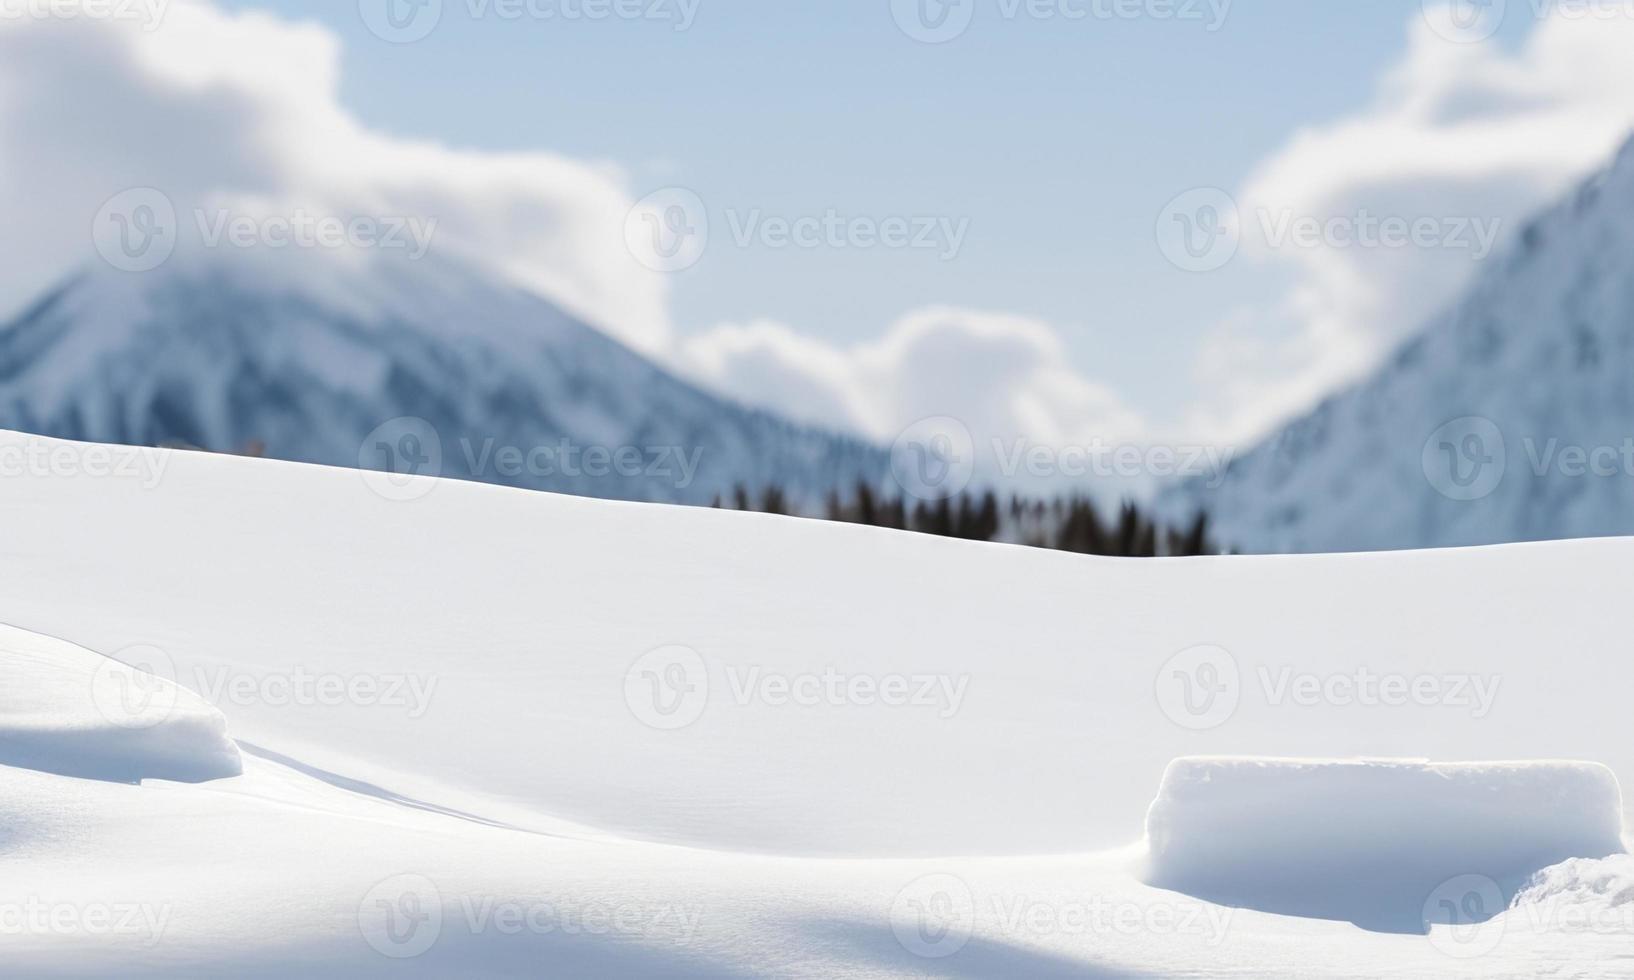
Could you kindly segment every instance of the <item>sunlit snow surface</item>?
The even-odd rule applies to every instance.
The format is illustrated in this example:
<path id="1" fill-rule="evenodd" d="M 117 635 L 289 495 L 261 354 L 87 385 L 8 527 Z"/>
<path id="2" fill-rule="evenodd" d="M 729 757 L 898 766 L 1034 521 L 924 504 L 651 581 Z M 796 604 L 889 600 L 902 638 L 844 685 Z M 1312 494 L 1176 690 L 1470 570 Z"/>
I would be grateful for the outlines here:
<path id="1" fill-rule="evenodd" d="M 1604 854 L 1614 777 L 1634 778 L 1634 745 L 1615 735 L 1633 671 L 1618 618 L 1634 548 L 1621 540 L 1412 555 L 1123 563 L 743 514 L 593 502 L 459 483 L 426 484 L 407 497 L 353 472 L 193 454 L 156 455 L 144 477 L 91 467 L 93 449 L 0 434 L 0 452 L 45 447 L 52 462 L 0 478 L 0 623 L 142 664 L 216 708 L 243 752 L 243 774 L 194 784 L 0 766 L 0 976 L 283 976 L 1634 976 L 1627 857 Z M 1367 791 L 1303 802 L 1294 819 L 1326 823 L 1299 836 L 1275 822 L 1233 831 L 1254 861 L 1232 870 L 1247 891 L 1333 840 L 1374 848 L 1382 864 L 1426 857 L 1475 818 L 1582 853 L 1512 884 L 1484 860 L 1448 864 L 1411 921 L 1365 929 L 1291 906 L 1283 916 L 1146 885 L 1145 821 L 1171 761 L 1200 756 L 1579 760 L 1606 765 L 1526 767 L 1518 785 L 1478 776 L 1446 796 L 1400 787 L 1432 771 L 1411 763 L 1383 773 L 1382 793 L 1430 821 L 1419 841 Z M 1299 769 L 1282 764 L 1252 793 L 1221 792 L 1271 814 L 1287 803 Z M 181 742 L 215 759 L 219 731 L 204 726 Z M 1232 815 L 1208 805 L 1182 811 L 1216 833 Z M 1553 807 L 1532 798 L 1543 786 L 1562 787 Z"/>
<path id="2" fill-rule="evenodd" d="M 150 779 L 196 782 L 238 775 L 242 768 L 238 747 L 226 737 L 226 722 L 220 712 L 195 694 L 141 667 L 145 651 L 138 648 L 123 651 L 130 664 L 99 655 L 65 642 L 0 625 L 0 765 L 35 769 L 75 777 L 132 782 Z"/>

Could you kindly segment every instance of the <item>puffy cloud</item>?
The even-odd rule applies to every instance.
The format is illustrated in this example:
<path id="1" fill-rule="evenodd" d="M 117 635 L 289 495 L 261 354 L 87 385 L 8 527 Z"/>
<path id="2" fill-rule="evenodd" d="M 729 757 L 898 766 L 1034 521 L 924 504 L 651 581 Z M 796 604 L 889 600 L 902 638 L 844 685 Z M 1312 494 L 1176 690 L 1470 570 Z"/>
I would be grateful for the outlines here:
<path id="1" fill-rule="evenodd" d="M 1390 348 L 1456 299 L 1484 262 L 1483 238 L 1496 230 L 1502 241 L 1586 173 L 1609 160 L 1634 123 L 1634 18 L 1574 15 L 1572 5 L 1551 5 L 1520 48 L 1508 51 L 1497 39 L 1471 42 L 1469 32 L 1451 23 L 1448 9 L 1433 7 L 1410 23 L 1406 55 L 1381 79 L 1371 103 L 1354 114 L 1302 130 L 1256 168 L 1238 194 L 1245 255 L 1292 270 L 1294 284 L 1274 303 L 1229 312 L 1199 352 L 1198 379 L 1212 395 L 1197 412 L 1192 428 L 1242 436 L 1263 429 L 1373 366 Z M 1346 238 L 1387 217 L 1434 223 L 1428 246 L 1383 247 L 1359 245 Z M 1305 247 L 1278 233 L 1294 217 L 1338 224 L 1340 238 Z M 1509 4 L 1511 17 L 1530 12 L 1531 5 Z"/>
<path id="2" fill-rule="evenodd" d="M 196 233 L 195 209 L 227 209 L 256 216 L 298 214 L 435 221 L 435 250 L 473 259 L 556 299 L 639 348 L 662 352 L 670 342 L 666 280 L 635 262 L 623 242 L 624 218 L 632 204 L 619 169 L 544 153 L 488 153 L 453 149 L 433 142 L 404 140 L 368 129 L 343 108 L 338 99 L 339 43 L 326 29 L 253 12 L 229 14 L 202 0 L 172 0 L 159 27 L 118 19 L 8 19 L 0 22 L 0 173 L 0 211 L 21 234 L 3 236 L 0 257 L 10 273 L 0 285 L 0 308 L 13 309 L 91 255 L 91 223 L 106 200 L 129 187 L 155 187 L 175 202 L 183 244 Z"/>
<path id="3" fill-rule="evenodd" d="M 1148 437 L 1144 422 L 1111 391 L 1072 370 L 1057 334 L 1047 324 L 1024 317 L 951 308 L 933 308 L 910 313 L 889 326 L 877 340 L 841 347 L 803 334 L 786 325 L 767 322 L 722 326 L 684 341 L 678 358 L 690 373 L 708 385 L 812 423 L 856 432 L 886 444 L 924 419 L 943 416 L 957 419 L 971 432 L 981 464 L 990 476 L 1002 472 L 995 442 L 1007 453 L 1016 445 L 1055 447 L 1131 444 Z"/>

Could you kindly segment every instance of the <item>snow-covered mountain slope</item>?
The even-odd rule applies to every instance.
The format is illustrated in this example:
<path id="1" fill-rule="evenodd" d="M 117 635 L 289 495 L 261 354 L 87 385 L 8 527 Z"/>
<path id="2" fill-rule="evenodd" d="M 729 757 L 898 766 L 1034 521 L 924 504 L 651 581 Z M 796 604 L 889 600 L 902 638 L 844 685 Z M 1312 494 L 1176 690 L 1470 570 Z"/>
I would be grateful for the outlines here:
<path id="1" fill-rule="evenodd" d="M 1525 802 L 1507 825 L 1534 839 L 1570 841 L 1571 867 L 1538 870 L 1527 911 L 1413 933 L 1367 933 L 1345 923 L 1237 909 L 1139 881 L 1137 842 L 1168 763 L 1184 754 L 1430 757 L 1443 761 L 1576 758 L 1634 780 L 1634 746 L 1612 735 L 1634 674 L 1618 616 L 1634 541 L 1593 541 L 1392 555 L 1116 561 L 752 514 L 591 500 L 422 477 L 389 500 L 356 471 L 184 452 L 145 453 L 0 433 L 0 622 L 142 662 L 218 707 L 244 751 L 244 775 L 195 785 L 107 783 L 0 765 L 0 975 L 44 976 L 1215 977 L 1634 976 L 1626 903 L 1591 892 L 1627 872 L 1573 828 L 1616 815 L 1601 775 L 1554 808 Z M 1399 819 L 1372 826 L 1362 813 L 1328 829 L 1382 855 L 1414 854 L 1410 808 L 1433 820 L 1491 798 L 1510 803 L 1576 767 L 1542 766 L 1523 788 L 1488 797 L 1482 778 L 1452 802 L 1440 788 L 1393 794 Z M 1169 837 L 1230 827 L 1246 852 L 1275 857 L 1277 826 L 1215 808 L 1219 794 L 1166 793 Z M 1276 778 L 1221 788 L 1237 808 L 1301 800 L 1299 767 L 1281 766 Z M 1272 882 L 1254 866 L 1234 873 L 1246 888 Z"/>
<path id="2" fill-rule="evenodd" d="M 754 490 L 778 482 L 799 499 L 820 499 L 829 487 L 882 481 L 889 465 L 884 452 L 854 440 L 803 428 L 703 392 L 535 295 L 498 283 L 448 259 L 318 256 L 276 261 L 224 251 L 204 256 L 180 254 L 160 270 L 136 274 L 93 265 L 0 328 L 0 425 L 46 435 L 141 445 L 181 443 L 229 453 L 259 444 L 274 458 L 447 476 L 608 498 L 704 503 L 742 483 Z"/>
<path id="3" fill-rule="evenodd" d="M 1369 380 L 1330 399 L 1233 463 L 1222 485 L 1210 490 L 1202 481 L 1170 489 L 1159 504 L 1171 516 L 1208 508 L 1221 543 L 1251 552 L 1307 552 L 1451 546 L 1634 533 L 1634 143 L 1609 168 L 1520 232 L 1509 253 L 1494 257 L 1462 301 L 1399 351 Z"/>

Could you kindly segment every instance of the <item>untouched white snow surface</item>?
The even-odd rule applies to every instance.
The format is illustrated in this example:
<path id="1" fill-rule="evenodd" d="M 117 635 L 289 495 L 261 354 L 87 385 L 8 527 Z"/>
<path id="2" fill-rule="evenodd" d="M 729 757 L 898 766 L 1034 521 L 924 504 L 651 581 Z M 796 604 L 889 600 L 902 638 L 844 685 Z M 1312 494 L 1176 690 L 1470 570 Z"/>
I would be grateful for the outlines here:
<path id="1" fill-rule="evenodd" d="M 239 749 L 227 736 L 223 715 L 191 692 L 153 674 L 67 643 L 0 624 L 0 764 L 87 778 L 133 782 L 151 778 L 195 782 L 238 775 L 242 769 Z M 126 650 L 131 660 L 141 661 L 144 650 Z"/>
<path id="2" fill-rule="evenodd" d="M 1615 733 L 1633 671 L 1619 619 L 1634 542 L 1597 541 L 1425 554 L 1124 562 L 942 540 L 766 516 L 580 500 L 457 482 L 426 483 L 410 500 L 355 472 L 181 452 L 132 457 L 150 468 L 121 476 L 121 451 L 0 433 L 0 621 L 111 655 L 128 650 L 219 708 L 246 755 L 243 775 L 199 784 L 109 782 L 0 766 L 0 976 L 312 976 L 1634 976 L 1634 935 L 1615 906 L 1583 928 L 1567 915 L 1493 914 L 1513 896 L 1455 878 L 1424 899 L 1453 911 L 1426 935 L 1363 931 L 1351 923 L 1233 908 L 1141 883 L 1143 820 L 1171 760 L 1198 755 L 1591 760 L 1631 779 L 1634 747 Z M 1597 883 L 1599 871 L 1541 871 Z"/>

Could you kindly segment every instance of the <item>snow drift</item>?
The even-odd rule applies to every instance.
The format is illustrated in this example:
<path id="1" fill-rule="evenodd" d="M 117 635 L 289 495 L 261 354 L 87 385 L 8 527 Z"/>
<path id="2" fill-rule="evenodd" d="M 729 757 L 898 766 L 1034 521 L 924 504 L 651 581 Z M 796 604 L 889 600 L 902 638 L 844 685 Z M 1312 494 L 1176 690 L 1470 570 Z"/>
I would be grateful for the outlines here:
<path id="1" fill-rule="evenodd" d="M 1621 925 L 1626 932 L 1634 920 L 1634 855 L 1620 854 L 1602 859 L 1574 859 L 1537 872 L 1514 898 L 1512 909 L 1545 926 L 1570 926 L 1574 910 L 1586 922 L 1602 921 Z M 1539 909 L 1548 911 L 1549 917 L 1540 919 L 1533 914 Z"/>
<path id="2" fill-rule="evenodd" d="M 238 748 L 226 735 L 226 720 L 219 711 L 165 678 L 60 640 L 0 624 L 0 765 L 97 780 L 135 782 L 147 779 L 199 782 L 239 775 L 243 769 Z"/>
<path id="3" fill-rule="evenodd" d="M 1597 859 L 1621 852 L 1622 809 L 1618 780 L 1602 765 L 1567 762 L 1440 764 L 1412 761 L 1331 761 L 1189 757 L 1171 764 L 1148 816 L 1149 883 L 1223 904 L 1285 914 L 1352 921 L 1364 927 L 1392 931 L 1422 931 L 1425 901 L 1441 885 L 1468 875 L 1490 879 L 1508 896 L 1537 871 L 1570 859 Z M 1496 916 L 1504 907 L 1496 903 L 1486 913 Z"/>

